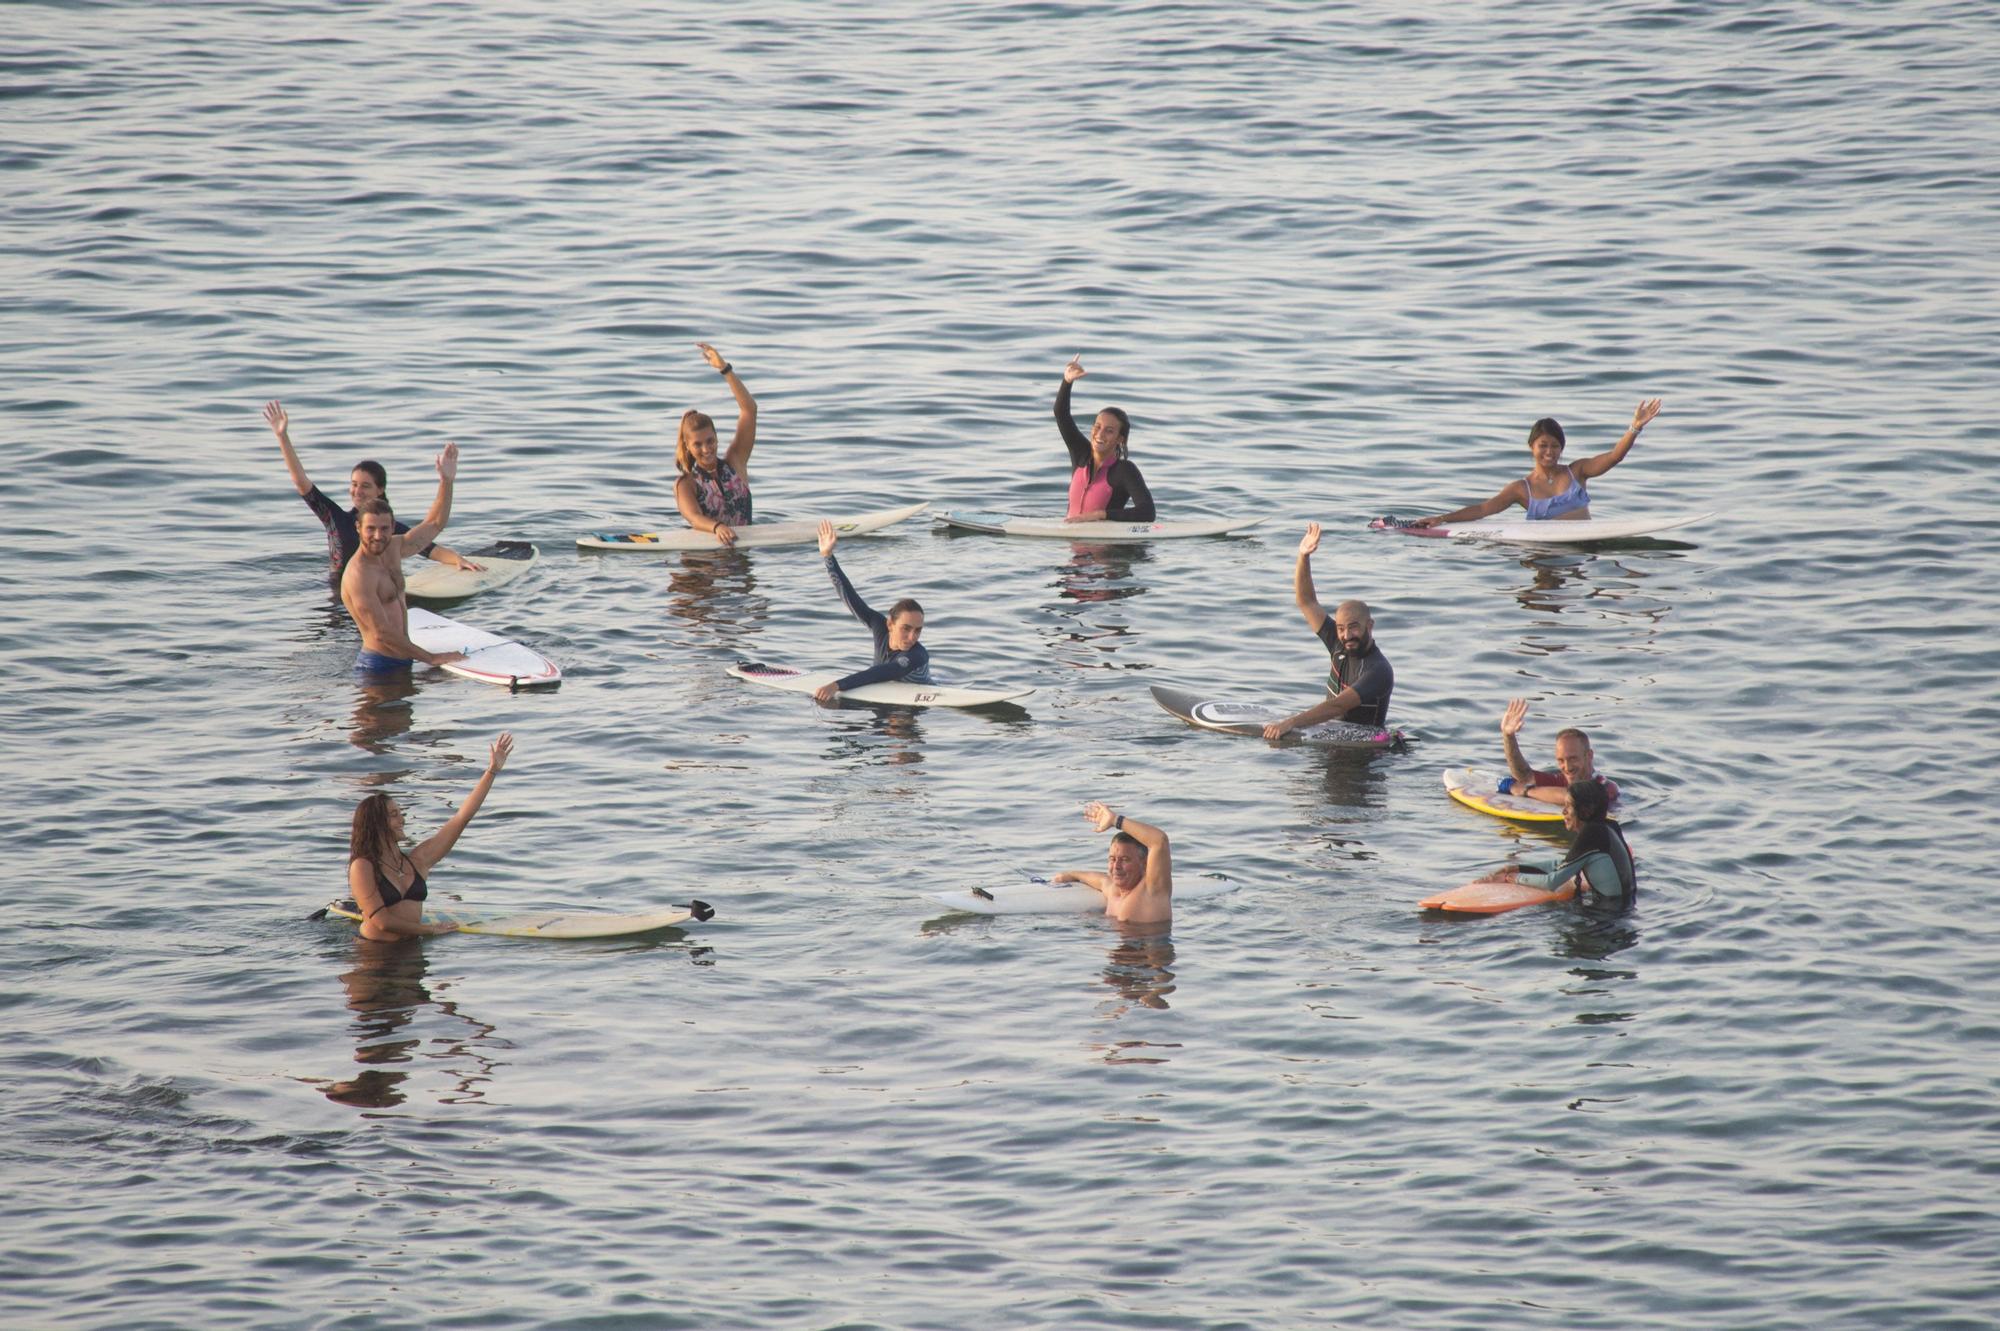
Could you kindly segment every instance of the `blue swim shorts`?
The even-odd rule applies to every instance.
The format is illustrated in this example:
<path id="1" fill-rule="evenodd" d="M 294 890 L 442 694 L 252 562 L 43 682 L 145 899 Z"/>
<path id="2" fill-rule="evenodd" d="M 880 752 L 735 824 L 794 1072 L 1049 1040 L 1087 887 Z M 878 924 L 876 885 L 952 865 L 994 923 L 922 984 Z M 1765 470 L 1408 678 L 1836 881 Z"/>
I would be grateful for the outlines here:
<path id="1" fill-rule="evenodd" d="M 364 648 L 357 655 L 354 667 L 355 673 L 368 674 L 382 674 L 402 672 L 410 670 L 414 663 L 411 659 L 399 658 L 371 651 Z"/>

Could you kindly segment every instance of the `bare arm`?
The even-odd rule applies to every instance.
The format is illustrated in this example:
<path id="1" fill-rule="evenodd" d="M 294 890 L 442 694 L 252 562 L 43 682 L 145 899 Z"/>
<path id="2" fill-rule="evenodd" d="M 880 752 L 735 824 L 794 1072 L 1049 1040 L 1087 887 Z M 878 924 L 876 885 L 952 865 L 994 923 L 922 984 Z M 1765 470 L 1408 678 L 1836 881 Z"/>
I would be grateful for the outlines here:
<path id="1" fill-rule="evenodd" d="M 1310 560 L 1320 541 L 1321 529 L 1318 523 L 1309 523 L 1299 544 L 1293 579 L 1295 601 L 1312 631 L 1317 634 L 1327 617 L 1323 607 L 1317 599 L 1311 571 Z"/>
<path id="2" fill-rule="evenodd" d="M 1573 463 L 1571 469 L 1580 481 L 1601 475 L 1624 460 L 1643 429 L 1660 411 L 1661 399 L 1642 400 L 1635 411 L 1632 423 L 1612 448 L 1606 452 Z"/>
<path id="3" fill-rule="evenodd" d="M 492 743 L 489 764 L 459 809 L 445 825 L 415 848 L 409 857 L 426 873 L 449 852 L 477 813 L 488 794 L 498 773 L 502 770 L 512 750 L 513 740 L 510 733 L 504 732 Z"/>
<path id="4" fill-rule="evenodd" d="M 1147 849 L 1146 871 L 1137 890 L 1171 888 L 1170 842 L 1167 834 L 1159 828 L 1129 816 L 1117 814 L 1101 802 L 1093 802 L 1085 807 L 1085 816 L 1091 819 L 1099 832 L 1118 830 L 1134 838 Z"/>
<path id="5" fill-rule="evenodd" d="M 683 518 L 691 528 L 713 534 L 721 545 L 730 546 L 735 543 L 736 534 L 728 524 L 719 518 L 712 518 L 703 513 L 696 498 L 695 487 L 692 477 L 684 474 L 676 481 L 675 498 L 677 507 Z"/>
<path id="6" fill-rule="evenodd" d="M 388 654 L 435 666 L 463 660 L 463 652 L 430 653 L 408 638 L 403 616 L 394 615 L 375 592 L 363 560 L 357 557 L 349 565 L 341 580 L 341 599 L 361 631 L 364 641 L 374 641 Z"/>
<path id="7" fill-rule="evenodd" d="M 1507 765 L 1516 782 L 1525 786 L 1532 781 L 1534 771 L 1520 750 L 1517 737 L 1525 721 L 1529 707 L 1526 699 L 1515 699 L 1510 701 L 1500 724 Z"/>
<path id="8" fill-rule="evenodd" d="M 1276 740 L 1293 730 L 1315 726 L 1328 721 L 1340 719 L 1360 701 L 1358 693 L 1352 686 L 1341 688 L 1337 694 L 1283 720 L 1265 725 L 1262 736 L 1268 740 Z"/>
<path id="9" fill-rule="evenodd" d="M 458 446 L 453 441 L 434 459 L 439 481 L 438 489 L 424 520 L 403 534 L 406 550 L 417 550 L 433 543 L 448 521 L 452 500 L 453 484 L 459 460 Z"/>
<path id="10" fill-rule="evenodd" d="M 263 414 L 277 438 L 285 463 L 297 493 L 303 498 L 311 492 L 313 485 L 303 467 L 288 436 L 288 416 L 280 401 L 272 400 L 266 404 Z"/>
<path id="11" fill-rule="evenodd" d="M 1416 519 L 1413 526 L 1438 526 L 1476 520 L 1495 515 L 1516 504 L 1526 507 L 1527 501 L 1525 483 L 1519 480 L 1512 482 L 1487 501 L 1455 510 L 1449 513 Z"/>
<path id="12" fill-rule="evenodd" d="M 709 365 L 720 373 L 733 396 L 739 411 L 739 420 L 731 445 L 724 459 L 734 471 L 748 480 L 748 462 L 755 445 L 757 417 L 756 403 L 733 369 L 711 345 L 704 343 L 696 343 Z"/>
<path id="13" fill-rule="evenodd" d="M 1074 883 L 1088 887 L 1103 893 L 1108 889 L 1108 876 L 1104 873 L 1092 871 L 1062 871 L 1053 875 L 1048 881 L 1052 884 Z"/>

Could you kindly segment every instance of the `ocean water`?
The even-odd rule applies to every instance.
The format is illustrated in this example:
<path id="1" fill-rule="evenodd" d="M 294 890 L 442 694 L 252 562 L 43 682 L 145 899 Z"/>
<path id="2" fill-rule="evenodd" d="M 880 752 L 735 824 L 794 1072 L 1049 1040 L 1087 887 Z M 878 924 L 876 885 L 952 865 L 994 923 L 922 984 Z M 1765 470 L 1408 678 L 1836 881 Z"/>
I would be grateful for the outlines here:
<path id="1" fill-rule="evenodd" d="M 2000 1306 L 1998 929 L 1979 898 L 1995 871 L 1997 452 L 1999 18 L 1988 5 L 1268 5 L 12 4 L 0 9 L 0 571 L 9 911 L 0 925 L 0 1322 L 23 1327 L 1990 1327 Z M 1115 547 L 954 535 L 915 520 L 840 550 L 864 596 L 921 598 L 939 672 L 1033 687 L 1022 708 L 985 714 L 813 705 L 726 676 L 739 658 L 852 669 L 868 649 L 808 547 L 719 555 L 587 555 L 577 533 L 668 522 L 679 412 L 735 413 L 692 343 L 714 342 L 758 399 L 758 513 L 791 518 L 901 503 L 1052 512 L 1068 479 L 1048 403 L 1073 354 L 1080 414 L 1117 403 L 1162 511 L 1263 514 L 1246 538 Z M 333 494 L 363 456 L 414 506 L 445 441 L 465 452 L 448 541 L 534 540 L 535 570 L 448 613 L 539 646 L 568 672 L 560 691 L 514 695 L 435 672 L 364 688 L 348 672 L 356 641 L 258 408 L 282 397 L 308 472 Z M 1550 910 L 1442 921 L 1413 903 L 1548 839 L 1450 804 L 1439 769 L 1497 760 L 1500 710 L 1531 697 L 1530 753 L 1579 724 L 1631 797 L 1644 896 L 1615 921 Z M 424 832 L 448 817 L 504 728 L 518 752 L 432 891 L 479 907 L 626 910 L 701 896 L 714 921 L 636 940 L 557 945 L 465 937 L 378 949 L 305 914 L 339 891 L 354 802 L 390 789 Z M 1326 664 L 1291 600 L 1292 553 L 1306 521 L 1323 522 L 1318 592 L 1371 603 L 1413 751 L 1367 758 L 1193 732 L 1152 704 L 1156 682 L 1302 707 Z M 1380 536 L 1365 521 L 1470 503 L 1527 470 L 1527 423 L 1561 418 L 1575 457 L 1600 451 L 1650 396 L 1666 403 L 1625 464 L 1592 485 L 1598 514 L 1715 511 L 1670 539 L 1564 552 Z M 947 917 L 924 894 L 1103 862 L 1080 807 L 1095 798 L 1167 828 L 1179 873 L 1238 883 L 1154 930 L 1070 917 Z"/>

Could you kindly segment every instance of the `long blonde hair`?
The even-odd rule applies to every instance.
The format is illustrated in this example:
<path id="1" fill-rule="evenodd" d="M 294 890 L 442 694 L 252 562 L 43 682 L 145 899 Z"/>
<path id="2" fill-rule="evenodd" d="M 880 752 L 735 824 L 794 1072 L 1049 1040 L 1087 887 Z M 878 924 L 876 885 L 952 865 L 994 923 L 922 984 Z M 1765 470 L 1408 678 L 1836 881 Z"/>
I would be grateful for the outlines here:
<path id="1" fill-rule="evenodd" d="M 706 414 L 690 408 L 681 416 L 676 448 L 676 466 L 679 473 L 684 475 L 692 473 L 695 467 L 691 436 L 697 430 L 705 428 L 712 432 L 716 429 L 713 420 Z"/>

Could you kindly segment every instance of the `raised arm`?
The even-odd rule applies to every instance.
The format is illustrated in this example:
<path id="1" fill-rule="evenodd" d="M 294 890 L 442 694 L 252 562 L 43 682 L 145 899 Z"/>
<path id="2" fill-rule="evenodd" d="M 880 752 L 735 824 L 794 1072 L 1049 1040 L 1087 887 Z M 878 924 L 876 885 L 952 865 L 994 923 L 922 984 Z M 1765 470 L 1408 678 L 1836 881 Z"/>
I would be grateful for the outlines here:
<path id="1" fill-rule="evenodd" d="M 1510 483 L 1494 496 L 1486 501 L 1458 509 L 1448 513 L 1415 519 L 1412 526 L 1438 526 L 1478 520 L 1495 515 L 1516 504 L 1526 507 L 1528 502 L 1525 481 L 1517 480 Z"/>
<path id="2" fill-rule="evenodd" d="M 489 764 L 459 809 L 447 823 L 413 850 L 410 855 L 411 860 L 426 873 L 450 851 L 479 810 L 491 788 L 495 778 L 505 765 L 513 746 L 511 733 L 503 732 L 491 745 Z"/>
<path id="3" fill-rule="evenodd" d="M 1311 630 L 1317 634 L 1328 616 L 1316 596 L 1311 569 L 1311 558 L 1318 546 L 1321 536 L 1321 526 L 1317 523 L 1309 523 L 1298 547 L 1293 578 L 1295 602 Z"/>
<path id="4" fill-rule="evenodd" d="M 831 520 L 821 519 L 818 530 L 818 543 L 828 575 L 847 610 L 858 620 L 879 636 L 886 632 L 886 618 L 867 605 L 854 588 L 835 558 L 834 551 L 838 539 Z"/>
<path id="5" fill-rule="evenodd" d="M 1624 460 L 1643 429 L 1661 410 L 1661 399 L 1643 400 L 1635 410 L 1632 423 L 1610 450 L 1572 464 L 1571 470 L 1581 480 L 1592 478 L 1603 474 Z"/>
<path id="6" fill-rule="evenodd" d="M 1130 816 L 1117 814 L 1102 802 L 1093 802 L 1084 809 L 1085 816 L 1091 820 L 1097 832 L 1121 831 L 1137 840 L 1147 851 L 1146 871 L 1138 890 L 1152 889 L 1171 885 L 1170 841 L 1166 833 L 1161 829 Z"/>
<path id="7" fill-rule="evenodd" d="M 405 550 L 416 550 L 433 544 L 448 521 L 452 502 L 453 484 L 459 460 L 459 447 L 452 441 L 434 460 L 440 484 L 424 520 L 404 534 Z"/>
<path id="8" fill-rule="evenodd" d="M 1072 469 L 1089 465 L 1092 458 L 1091 446 L 1087 437 L 1080 431 L 1073 418 L 1070 407 L 1072 383 L 1088 372 L 1080 365 L 1080 353 L 1063 369 L 1063 379 L 1054 402 L 1054 416 L 1068 452 Z"/>
<path id="9" fill-rule="evenodd" d="M 1533 769 L 1520 750 L 1517 737 L 1524 724 L 1530 706 L 1525 698 L 1510 700 L 1500 724 L 1507 765 L 1516 782 L 1526 787 L 1533 780 Z"/>
<path id="10" fill-rule="evenodd" d="M 749 460 L 755 444 L 757 419 L 756 403 L 733 369 L 711 345 L 697 342 L 697 346 L 710 366 L 718 372 L 732 393 L 739 411 L 739 417 L 735 435 L 724 459 L 732 469 L 747 480 Z"/>
<path id="11" fill-rule="evenodd" d="M 264 406 L 263 415 L 276 437 L 289 474 L 297 492 L 302 497 L 308 496 L 313 489 L 313 485 L 298 458 L 288 434 L 288 415 L 279 400 L 272 400 Z"/>

